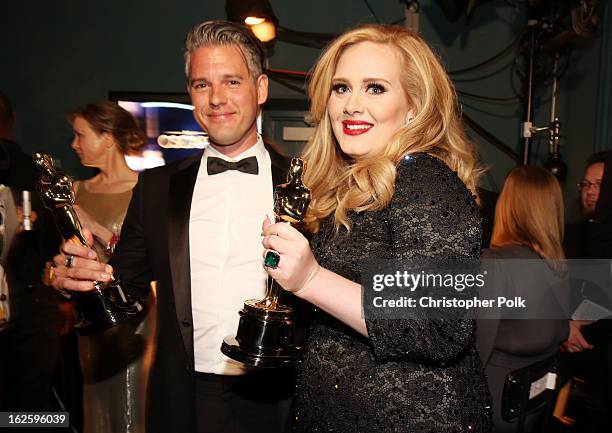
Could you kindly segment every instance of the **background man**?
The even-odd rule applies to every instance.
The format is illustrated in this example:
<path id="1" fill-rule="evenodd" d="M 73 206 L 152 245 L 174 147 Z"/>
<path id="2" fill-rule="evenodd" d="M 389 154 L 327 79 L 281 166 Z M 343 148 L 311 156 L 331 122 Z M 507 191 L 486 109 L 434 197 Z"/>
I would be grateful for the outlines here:
<path id="1" fill-rule="evenodd" d="M 11 317 L 6 329 L 0 332 L 0 352 L 11 356 L 1 356 L 0 364 L 0 393 L 0 410 L 43 411 L 59 410 L 59 405 L 52 389 L 60 346 L 60 317 L 58 308 L 59 300 L 56 292 L 42 284 L 41 277 L 46 261 L 51 259 L 60 242 L 58 235 L 34 190 L 36 171 L 31 157 L 23 152 L 14 139 L 14 131 L 17 117 L 7 96 L 0 91 L 0 184 L 4 185 L 0 199 L 4 219 L 2 223 L 4 227 L 0 265 L 4 267 L 8 285 Z M 21 232 L 19 217 L 15 210 L 16 206 L 21 206 L 21 195 L 23 190 L 32 192 L 33 230 Z M 79 419 L 76 410 L 73 419 Z"/>
<path id="2" fill-rule="evenodd" d="M 596 238 L 596 234 L 603 230 L 602 224 L 606 223 L 608 207 L 605 202 L 612 199 L 605 196 L 611 192 L 601 194 L 605 163 L 612 157 L 612 152 L 606 151 L 593 154 L 587 160 L 583 179 L 579 183 L 580 199 L 582 218 L 577 222 L 566 227 L 564 248 L 568 258 L 605 258 L 601 254 L 607 255 L 605 251 L 593 251 L 599 243 Z M 600 196 L 604 200 L 599 204 Z M 604 236 L 604 240 L 609 237 Z"/>
<path id="3" fill-rule="evenodd" d="M 561 346 L 569 353 L 562 359 L 570 374 L 586 380 L 589 388 L 582 393 L 592 400 L 584 406 L 584 414 L 577 420 L 576 429 L 586 432 L 597 432 L 605 430 L 609 425 L 612 408 L 612 337 L 611 317 L 593 323 L 592 320 L 570 320 L 570 334 L 567 341 Z M 595 153 L 588 158 L 583 178 L 579 185 L 582 220 L 566 227 L 564 250 L 568 259 L 612 259 L 612 151 Z M 612 288 L 607 287 L 608 293 L 602 293 L 600 288 L 585 286 L 573 291 L 578 296 L 574 303 L 578 305 L 584 297 L 609 309 Z"/>
<path id="4" fill-rule="evenodd" d="M 16 121 L 16 114 L 9 99 L 4 93 L 0 91 L 0 184 L 15 188 L 16 192 L 20 190 L 28 190 L 32 191 L 36 173 L 35 168 L 30 157 L 23 152 L 19 146 L 14 140 L 14 132 Z"/>

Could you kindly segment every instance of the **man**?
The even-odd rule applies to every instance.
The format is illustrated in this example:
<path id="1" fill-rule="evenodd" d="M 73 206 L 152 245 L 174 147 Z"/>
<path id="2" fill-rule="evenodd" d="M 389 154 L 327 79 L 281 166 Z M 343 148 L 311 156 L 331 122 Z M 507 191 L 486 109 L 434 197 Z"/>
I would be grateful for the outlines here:
<path id="1" fill-rule="evenodd" d="M 569 224 L 566 229 L 564 248 L 568 258 L 598 258 L 606 252 L 592 250 L 595 248 L 600 250 L 597 233 L 601 231 L 603 221 L 606 217 L 607 207 L 603 202 L 599 204 L 600 195 L 607 200 L 601 193 L 602 182 L 604 177 L 604 169 L 606 160 L 612 158 L 612 152 L 606 151 L 593 154 L 587 160 L 583 178 L 578 185 L 580 193 L 580 202 L 582 214 L 582 219 L 574 224 Z"/>
<path id="2" fill-rule="evenodd" d="M 14 140 L 14 132 L 16 121 L 16 114 L 7 96 L 0 91 L 0 183 L 14 188 L 15 192 L 20 192 L 20 190 L 32 190 L 35 178 L 36 171 L 31 158 L 22 151 L 20 147 Z"/>
<path id="3" fill-rule="evenodd" d="M 59 331 L 60 321 L 57 292 L 43 285 L 40 277 L 47 261 L 52 257 L 60 242 L 56 231 L 36 194 L 32 194 L 32 230 L 22 231 L 19 227 L 21 218 L 15 211 L 16 206 L 21 206 L 21 195 L 23 190 L 34 191 L 36 172 L 32 158 L 25 154 L 14 140 L 14 133 L 17 116 L 7 96 L 0 91 L 0 182 L 3 186 L 0 196 L 4 229 L 0 265 L 4 267 L 9 292 L 8 299 L 10 306 L 10 321 L 0 333 L 0 353 L 12 355 L 0 358 L 0 386 L 0 410 L 42 411 L 59 410 L 58 403 L 52 391 L 52 387 L 60 345 Z"/>
<path id="4" fill-rule="evenodd" d="M 568 353 L 563 359 L 564 364 L 571 374 L 589 382 L 589 392 L 584 393 L 591 401 L 587 406 L 584 416 L 577 420 L 576 426 L 580 431 L 591 432 L 601 431 L 609 426 L 612 403 L 612 330 L 609 318 L 595 322 L 588 320 L 570 320 L 570 333 L 567 341 L 561 347 Z M 580 192 L 580 200 L 583 219 L 566 227 L 564 250 L 568 259 L 612 259 L 612 172 L 612 151 L 595 153 L 588 158 L 582 181 L 578 185 Z M 585 298 L 609 308 L 612 295 L 587 285 L 574 291 L 578 296 L 574 303 L 578 305 Z"/>
<path id="5" fill-rule="evenodd" d="M 201 155 L 141 174 L 124 222 L 121 237 L 109 266 L 93 261 L 94 251 L 71 244 L 64 244 L 62 254 L 56 255 L 54 285 L 58 289 L 91 290 L 93 280 L 107 281 L 113 269 L 121 276 L 124 288 L 130 296 L 143 298 L 151 280 L 157 280 L 158 330 L 155 360 L 150 379 L 147 432 L 282 432 L 288 414 L 286 397 L 291 393 L 291 373 L 287 371 L 253 372 L 220 353 L 222 338 L 236 333 L 239 311 L 245 299 L 263 298 L 267 279 L 262 266 L 261 223 L 273 210 L 273 186 L 284 181 L 282 158 L 266 149 L 256 130 L 256 119 L 260 105 L 267 100 L 268 78 L 263 72 L 265 58 L 263 48 L 248 29 L 229 22 L 211 21 L 195 26 L 186 39 L 185 67 L 196 120 L 209 135 L 210 144 Z M 70 268 L 65 267 L 67 255 L 75 256 Z M 243 161 L 228 169 L 227 162 Z"/>
<path id="6" fill-rule="evenodd" d="M 604 172 L 605 152 L 594 154 L 590 159 L 587 166 L 582 180 L 579 185 L 580 189 L 582 209 L 584 216 L 591 218 L 595 213 L 595 209 L 598 201 Z"/>

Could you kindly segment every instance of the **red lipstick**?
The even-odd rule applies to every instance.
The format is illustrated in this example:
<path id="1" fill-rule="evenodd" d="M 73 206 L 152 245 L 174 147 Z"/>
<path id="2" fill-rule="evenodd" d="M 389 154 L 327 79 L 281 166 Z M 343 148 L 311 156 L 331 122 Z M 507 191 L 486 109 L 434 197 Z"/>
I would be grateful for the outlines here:
<path id="1" fill-rule="evenodd" d="M 343 129 L 343 133 L 346 135 L 354 136 L 363 134 L 369 131 L 373 126 L 373 124 L 364 121 L 352 120 L 346 120 L 342 121 Z"/>

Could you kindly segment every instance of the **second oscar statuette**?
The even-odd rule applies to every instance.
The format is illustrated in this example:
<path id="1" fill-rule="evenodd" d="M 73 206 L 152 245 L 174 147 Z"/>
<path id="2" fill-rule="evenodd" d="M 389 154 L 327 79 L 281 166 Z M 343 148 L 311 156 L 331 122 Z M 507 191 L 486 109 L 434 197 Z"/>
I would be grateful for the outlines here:
<path id="1" fill-rule="evenodd" d="M 78 317 L 78 321 L 75 327 L 80 335 L 84 335 L 99 332 L 135 318 L 139 318 L 144 311 L 142 305 L 137 301 L 132 301 L 127 298 L 119 283 L 118 279 L 114 274 L 109 283 L 94 281 L 94 290 L 85 292 L 71 292 L 71 299 L 75 301 Z M 57 226 L 64 240 L 82 245 L 91 248 L 83 234 L 81 224 L 73 207 L 75 200 L 72 179 L 54 166 L 52 156 L 42 153 L 34 153 L 33 158 L 35 163 L 41 174 L 38 184 L 38 189 L 45 207 L 53 214 Z"/>

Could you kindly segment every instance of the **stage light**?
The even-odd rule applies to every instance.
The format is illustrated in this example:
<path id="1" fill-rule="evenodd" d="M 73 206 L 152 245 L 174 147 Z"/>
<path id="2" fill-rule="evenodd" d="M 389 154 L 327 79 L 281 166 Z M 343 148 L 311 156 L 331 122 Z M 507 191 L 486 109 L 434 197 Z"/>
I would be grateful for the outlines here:
<path id="1" fill-rule="evenodd" d="M 272 23 L 268 21 L 264 21 L 260 23 L 250 26 L 255 36 L 261 41 L 265 43 L 274 40 L 276 37 L 276 26 Z"/>
<path id="2" fill-rule="evenodd" d="M 253 17 L 246 17 L 244 21 L 247 25 L 252 26 L 261 24 L 267 21 L 266 20 L 265 18 Z"/>
<path id="3" fill-rule="evenodd" d="M 249 26 L 257 38 L 264 43 L 274 40 L 276 37 L 278 21 L 268 0 L 226 0 L 226 10 L 227 16 L 230 21 L 237 22 Z"/>

